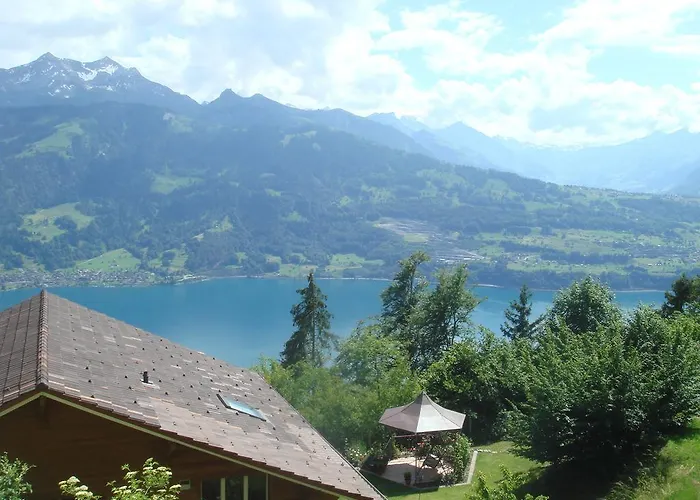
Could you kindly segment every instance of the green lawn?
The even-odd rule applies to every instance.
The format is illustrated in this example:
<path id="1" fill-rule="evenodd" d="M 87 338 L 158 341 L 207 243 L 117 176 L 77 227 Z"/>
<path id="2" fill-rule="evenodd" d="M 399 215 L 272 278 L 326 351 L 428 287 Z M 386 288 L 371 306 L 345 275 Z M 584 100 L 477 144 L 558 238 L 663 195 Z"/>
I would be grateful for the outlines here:
<path id="1" fill-rule="evenodd" d="M 83 135 L 84 131 L 79 123 L 75 122 L 69 122 L 56 125 L 54 133 L 47 137 L 30 145 L 28 149 L 22 152 L 18 157 L 30 157 L 38 153 L 56 153 L 64 157 L 68 157 L 74 136 L 75 137 Z"/>
<path id="2" fill-rule="evenodd" d="M 289 214 L 282 219 L 288 222 L 306 222 L 309 220 L 297 212 L 295 211 L 294 211 Z"/>
<path id="3" fill-rule="evenodd" d="M 478 452 L 477 467 L 475 471 L 474 482 L 480 473 L 484 474 L 488 484 L 493 484 L 501 480 L 503 477 L 500 466 L 504 466 L 513 473 L 517 473 L 531 471 L 539 469 L 538 464 L 526 458 L 519 456 L 512 452 L 512 443 L 505 441 L 486 446 L 475 448 L 479 450 L 489 450 Z"/>
<path id="4" fill-rule="evenodd" d="M 303 278 L 307 277 L 310 272 L 315 270 L 316 266 L 312 265 L 302 264 L 281 264 L 280 266 L 279 275 L 284 277 L 295 278 Z"/>
<path id="5" fill-rule="evenodd" d="M 698 419 L 687 433 L 672 439 L 662 448 L 656 463 L 635 488 L 631 490 L 619 486 L 615 491 L 617 497 L 644 500 L 670 499 L 679 500 L 696 500 L 700 498 L 700 419 Z"/>
<path id="6" fill-rule="evenodd" d="M 403 236 L 405 242 L 410 243 L 426 243 L 430 239 L 429 235 L 422 233 L 405 233 Z"/>
<path id="7" fill-rule="evenodd" d="M 203 180 L 197 177 L 178 176 L 167 173 L 168 174 L 156 174 L 151 185 L 151 191 L 157 193 L 164 194 L 168 194 L 178 189 L 184 188 L 200 182 Z"/>
<path id="8" fill-rule="evenodd" d="M 23 218 L 22 229 L 29 231 L 32 235 L 32 239 L 43 241 L 48 241 L 66 232 L 56 226 L 55 222 L 58 217 L 67 217 L 74 221 L 78 229 L 82 229 L 88 226 L 92 221 L 94 217 L 86 215 L 76 209 L 76 203 L 67 203 L 48 208 L 39 210 L 32 214 L 26 215 Z"/>
<path id="9" fill-rule="evenodd" d="M 282 263 L 282 258 L 279 256 L 272 255 L 266 254 L 265 257 L 266 258 L 266 262 L 271 263 L 276 263 L 281 265 Z"/>
<path id="10" fill-rule="evenodd" d="M 107 252 L 95 258 L 80 262 L 75 265 L 77 269 L 97 271 L 124 270 L 129 270 L 138 268 L 140 261 L 124 249 L 119 249 Z"/>
<path id="11" fill-rule="evenodd" d="M 535 472 L 540 467 L 534 462 L 516 455 L 512 452 L 512 442 L 498 442 L 487 446 L 475 447 L 480 451 L 477 456 L 476 468 L 473 482 L 475 482 L 479 473 L 483 473 L 489 484 L 494 484 L 503 478 L 500 468 L 502 464 L 514 473 Z M 383 494 L 392 499 L 403 499 L 418 500 L 419 491 L 383 479 L 368 473 L 367 477 Z M 420 492 L 420 498 L 427 500 L 463 500 L 466 494 L 471 491 L 472 485 L 460 485 L 433 489 L 427 489 Z"/>
<path id="12" fill-rule="evenodd" d="M 522 473 L 530 479 L 523 489 L 529 493 L 549 495 L 551 499 L 593 500 L 600 498 L 615 500 L 700 500 L 700 419 L 697 419 L 688 431 L 669 440 L 661 449 L 652 465 L 638 472 L 636 481 L 627 480 L 611 482 L 601 477 L 600 471 L 595 473 L 580 469 L 562 468 L 555 470 L 511 453 L 511 442 L 500 442 L 476 448 L 480 450 L 491 450 L 497 453 L 479 452 L 477 460 L 476 469 L 472 485 L 445 487 L 421 492 L 420 498 L 427 500 L 463 500 L 465 495 L 470 491 L 479 473 L 483 473 L 490 485 L 502 479 L 500 468 L 502 464 L 515 474 Z M 367 478 L 390 499 L 403 499 L 418 500 L 418 491 L 368 474 Z"/>
<path id="13" fill-rule="evenodd" d="M 180 249 L 171 249 L 170 251 L 174 252 L 175 256 L 172 260 L 168 268 L 171 271 L 180 271 L 184 269 L 187 258 L 187 253 Z M 164 252 L 157 257 L 157 258 L 150 261 L 149 264 L 155 267 L 163 267 L 162 257 Z"/>
<path id="14" fill-rule="evenodd" d="M 356 269 L 367 265 L 372 266 L 383 265 L 383 261 L 379 260 L 367 260 L 355 254 L 336 254 L 331 257 L 330 265 L 326 266 L 325 271 L 333 275 L 341 276 L 343 271 L 346 269 Z"/>

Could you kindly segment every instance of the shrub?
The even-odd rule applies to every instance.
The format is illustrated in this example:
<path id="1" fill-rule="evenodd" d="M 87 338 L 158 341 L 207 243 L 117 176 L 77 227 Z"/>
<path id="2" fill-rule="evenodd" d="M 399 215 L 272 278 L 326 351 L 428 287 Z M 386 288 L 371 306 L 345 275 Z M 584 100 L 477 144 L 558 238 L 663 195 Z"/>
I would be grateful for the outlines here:
<path id="1" fill-rule="evenodd" d="M 661 438 L 686 426 L 700 408 L 700 351 L 688 318 L 678 318 L 668 321 L 650 308 L 641 307 L 623 324 L 614 324 L 583 335 L 564 328 L 541 335 L 526 368 L 530 383 L 527 406 L 524 410 L 521 431 L 517 441 L 527 450 L 530 457 L 542 462 L 593 461 L 606 466 L 620 465 L 635 454 L 646 450 Z"/>
<path id="2" fill-rule="evenodd" d="M 348 444 L 346 439 L 346 444 L 345 451 L 344 455 L 353 466 L 359 467 L 365 459 L 367 457 L 368 453 L 365 447 L 360 443 Z"/>
<path id="3" fill-rule="evenodd" d="M 32 467 L 17 459 L 11 461 L 7 454 L 3 453 L 0 457 L 0 499 L 5 500 L 23 500 L 26 496 L 32 492 L 31 486 L 25 479 L 26 475 Z"/>
<path id="4" fill-rule="evenodd" d="M 460 434 L 452 445 L 452 455 L 451 460 L 455 478 L 455 482 L 462 482 L 470 460 L 470 444 L 468 439 L 464 435 Z"/>
<path id="5" fill-rule="evenodd" d="M 117 486 L 115 481 L 108 484 L 112 491 L 112 500 L 177 500 L 181 488 L 179 484 L 170 485 L 172 473 L 168 467 L 161 466 L 153 459 L 148 459 L 141 470 L 132 472 L 127 464 L 121 468 L 125 471 L 124 480 L 125 485 Z M 79 479 L 74 476 L 59 483 L 62 494 L 77 500 L 99 500 L 98 496 L 91 492 L 87 486 L 82 484 Z"/>
<path id="6" fill-rule="evenodd" d="M 502 465 L 501 470 L 505 478 L 492 488 L 488 488 L 484 475 L 480 473 L 472 493 L 466 496 L 466 500 L 518 500 L 516 492 L 523 482 L 520 477 L 514 475 L 506 468 Z M 525 500 L 548 500 L 547 496 L 540 496 L 534 497 L 530 494 L 526 494 L 523 498 Z"/>
<path id="7" fill-rule="evenodd" d="M 443 478 L 443 484 L 452 484 L 464 482 L 464 477 L 469 463 L 471 447 L 470 443 L 467 437 L 460 433 L 445 438 L 446 443 L 435 447 L 434 452 L 442 457 L 443 462 L 451 468 L 451 472 Z"/>

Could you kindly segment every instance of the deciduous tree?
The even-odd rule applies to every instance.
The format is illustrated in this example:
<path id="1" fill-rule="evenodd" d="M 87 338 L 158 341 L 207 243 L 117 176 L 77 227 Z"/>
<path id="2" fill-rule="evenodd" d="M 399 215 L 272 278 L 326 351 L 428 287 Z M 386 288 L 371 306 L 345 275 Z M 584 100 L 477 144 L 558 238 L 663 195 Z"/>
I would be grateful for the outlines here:
<path id="1" fill-rule="evenodd" d="M 523 374 L 520 369 L 517 353 L 518 346 L 498 338 L 491 332 L 486 331 L 477 339 L 468 339 L 452 346 L 441 359 L 431 365 L 424 375 L 427 392 L 442 404 L 451 409 L 467 414 L 467 431 L 470 438 L 477 442 L 490 442 L 504 438 L 504 412 L 525 401 Z"/>
<path id="2" fill-rule="evenodd" d="M 381 293 L 382 307 L 381 318 L 384 332 L 406 341 L 405 332 L 409 326 L 411 316 L 421 300 L 422 294 L 429 284 L 419 269 L 420 265 L 429 261 L 429 257 L 424 251 L 416 251 L 409 258 L 399 261 L 400 267 L 389 286 Z"/>
<path id="3" fill-rule="evenodd" d="M 622 313 L 620 308 L 615 302 L 614 294 L 611 289 L 592 277 L 588 277 L 582 280 L 577 281 L 558 293 L 555 297 L 551 308 L 547 315 L 546 324 L 551 330 L 566 329 L 576 334 L 596 331 L 599 327 L 608 327 L 620 322 L 622 318 Z"/>
<path id="4" fill-rule="evenodd" d="M 424 299 L 420 303 L 414 321 L 417 334 L 415 341 L 415 352 L 412 357 L 413 366 L 424 370 L 440 358 L 444 352 L 452 346 L 456 340 L 463 338 L 471 325 L 470 316 L 479 301 L 472 291 L 467 288 L 468 271 L 465 265 L 458 265 L 451 269 L 440 269 L 437 274 L 437 283 L 434 289 L 425 295 Z"/>
<path id="5" fill-rule="evenodd" d="M 566 327 L 547 331 L 537 337 L 538 345 L 521 366 L 526 375 L 528 400 L 522 412 L 521 432 L 515 439 L 537 460 L 555 462 L 580 462 L 593 461 L 607 467 L 619 466 L 636 453 L 647 449 L 660 438 L 687 425 L 700 409 L 700 353 L 696 336 L 699 328 L 688 325 L 695 319 L 682 316 L 669 321 L 648 307 L 640 307 L 627 322 L 612 323 L 582 335 Z"/>
<path id="6" fill-rule="evenodd" d="M 668 317 L 676 312 L 683 313 L 690 305 L 697 304 L 700 299 L 700 276 L 690 278 L 684 272 L 679 278 L 674 281 L 670 291 L 665 292 L 665 302 L 662 306 L 661 311 L 664 316 Z"/>

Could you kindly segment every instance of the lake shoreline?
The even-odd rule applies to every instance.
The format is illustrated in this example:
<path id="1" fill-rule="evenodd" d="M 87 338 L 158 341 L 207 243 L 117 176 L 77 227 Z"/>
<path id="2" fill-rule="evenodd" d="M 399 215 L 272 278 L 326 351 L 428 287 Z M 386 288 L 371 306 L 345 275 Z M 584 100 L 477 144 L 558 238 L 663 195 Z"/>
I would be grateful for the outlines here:
<path id="1" fill-rule="evenodd" d="M 175 280 L 171 277 L 160 278 L 154 275 L 142 281 L 119 280 L 104 282 L 97 281 L 81 282 L 76 279 L 68 279 L 50 284 L 43 283 L 39 285 L 33 284 L 29 285 L 4 287 L 2 291 L 34 289 L 35 288 L 134 288 L 162 286 L 177 286 L 200 282 L 219 280 L 239 280 L 243 279 L 260 280 L 305 280 L 303 276 L 296 277 L 284 276 L 257 275 L 251 276 L 229 275 L 196 275 L 192 274 Z M 318 280 L 331 281 L 356 281 L 379 282 L 391 282 L 390 278 L 354 277 L 317 277 Z M 613 293 L 662 293 L 667 290 L 655 289 L 613 289 Z M 471 286 L 478 288 L 487 288 L 498 289 L 519 288 L 519 286 L 508 286 L 485 283 L 478 283 Z M 547 288 L 538 288 L 532 287 L 531 291 L 556 293 L 561 289 Z"/>
<path id="2" fill-rule="evenodd" d="M 51 293 L 199 351 L 210 353 L 237 366 L 250 366 L 256 363 L 260 355 L 276 358 L 294 330 L 290 308 L 300 300 L 296 290 L 304 285 L 304 280 L 276 279 L 206 279 L 198 282 L 192 281 L 176 286 L 51 287 Z M 339 280 L 324 280 L 321 286 L 327 297 L 328 308 L 332 316 L 332 330 L 343 339 L 351 335 L 360 321 L 376 318 L 382 312 L 381 293 L 388 283 L 377 280 Z M 504 319 L 504 312 L 512 301 L 518 298 L 519 288 L 484 287 L 473 290 L 481 300 L 470 316 L 473 323 L 484 327 L 498 334 Z M 616 293 L 616 303 L 626 311 L 631 311 L 640 303 L 658 307 L 664 302 L 663 293 Z M 30 298 L 38 293 L 37 288 L 0 292 L 0 310 L 4 310 Z M 533 318 L 544 314 L 552 303 L 553 293 L 533 290 L 532 303 Z"/>

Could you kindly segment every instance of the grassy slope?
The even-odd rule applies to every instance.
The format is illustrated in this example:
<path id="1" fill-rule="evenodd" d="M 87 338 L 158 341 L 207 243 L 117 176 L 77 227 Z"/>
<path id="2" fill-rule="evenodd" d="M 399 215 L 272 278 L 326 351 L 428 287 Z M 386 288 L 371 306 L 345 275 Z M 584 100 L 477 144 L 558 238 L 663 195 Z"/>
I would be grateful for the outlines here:
<path id="1" fill-rule="evenodd" d="M 644 475 L 638 486 L 630 491 L 626 488 L 618 487 L 616 492 L 620 498 L 630 498 L 641 500 L 671 499 L 678 500 L 695 500 L 700 498 L 700 419 L 698 419 L 690 430 L 682 436 L 670 440 L 661 451 L 657 462 L 653 468 Z"/>
<path id="2" fill-rule="evenodd" d="M 81 262 L 76 265 L 78 269 L 107 272 L 113 270 L 133 270 L 138 268 L 140 261 L 134 257 L 126 249 L 119 249 L 107 252 L 97 257 Z"/>
<path id="3" fill-rule="evenodd" d="M 564 498 L 587 499 L 607 498 L 613 500 L 695 500 L 700 499 L 700 418 L 688 431 L 682 435 L 669 440 L 659 453 L 654 465 L 640 472 L 635 484 L 618 483 L 611 487 L 609 483 L 605 483 L 580 471 L 570 471 L 566 473 L 557 473 L 510 452 L 510 442 L 501 442 L 478 449 L 488 449 L 497 453 L 479 453 L 475 476 L 483 472 L 489 484 L 494 484 L 502 478 L 499 466 L 503 465 L 513 472 L 526 474 L 533 479 L 525 489 L 535 494 L 549 495 L 552 500 Z M 418 499 L 418 491 L 368 475 L 369 479 L 390 499 Z M 421 493 L 421 500 L 462 500 L 471 489 L 472 485 L 442 488 Z"/>
<path id="4" fill-rule="evenodd" d="M 86 227 L 92 222 L 93 217 L 83 214 L 76 209 L 76 203 L 67 203 L 44 209 L 38 210 L 30 215 L 24 215 L 22 229 L 29 231 L 32 235 L 32 239 L 43 241 L 47 241 L 66 232 L 55 225 L 55 220 L 59 217 L 67 217 L 73 220 L 80 230 Z"/>
<path id="5" fill-rule="evenodd" d="M 55 132 L 48 136 L 28 146 L 26 150 L 17 156 L 21 158 L 29 158 L 37 154 L 44 153 L 54 153 L 65 158 L 70 157 L 70 148 L 74 138 L 84 135 L 84 131 L 79 122 L 66 122 L 58 124 L 54 128 Z"/>
<path id="6" fill-rule="evenodd" d="M 256 251 L 257 244 L 278 255 L 286 242 L 295 252 L 303 251 L 303 244 L 296 236 L 306 225 L 330 221 L 330 228 L 343 227 L 340 237 L 361 227 L 347 222 L 370 215 L 376 226 L 401 237 L 390 244 L 362 233 L 363 248 L 374 252 L 352 257 L 357 246 L 319 243 L 319 248 L 334 256 L 324 270 L 329 276 L 365 275 L 356 271 L 366 267 L 367 275 L 387 277 L 402 239 L 402 256 L 416 248 L 427 249 L 435 259 L 462 260 L 467 252 L 476 265 L 505 264 L 510 273 L 638 273 L 669 278 L 700 266 L 700 217 L 676 217 L 700 208 L 700 200 L 663 200 L 644 195 L 571 187 L 559 187 L 504 174 L 443 165 L 424 158 L 379 148 L 369 142 L 325 130 L 302 132 L 260 130 L 169 114 L 164 118 L 161 110 L 113 104 L 46 111 L 17 110 L 0 120 L 0 142 L 14 145 L 6 159 L 14 169 L 25 156 L 56 155 L 63 159 L 72 175 L 54 184 L 64 190 L 77 188 L 91 169 L 84 168 L 94 151 L 110 150 L 106 162 L 117 162 L 136 151 L 147 167 L 139 185 L 149 187 L 137 197 L 148 197 L 158 211 L 139 213 L 130 197 L 139 191 L 121 177 L 132 179 L 144 168 L 125 169 L 112 179 L 114 203 L 126 205 L 135 237 L 149 231 L 148 238 L 156 240 L 181 228 L 180 222 L 163 224 L 153 214 L 166 213 L 170 206 L 186 206 L 196 220 L 211 223 L 210 229 L 196 228 L 200 234 L 186 234 L 181 242 L 168 240 L 167 245 L 219 239 L 221 233 L 235 233 L 227 244 L 213 243 L 210 253 L 221 253 L 212 262 L 230 262 L 232 256 L 224 250 L 238 244 Z M 17 189 L 30 207 L 38 207 L 37 200 L 58 199 L 51 184 L 29 191 Z M 315 262 L 282 263 L 281 276 L 299 276 L 305 274 Z M 65 233 L 50 222 L 29 238 L 46 242 Z M 249 230 L 263 223 L 271 228 L 269 241 L 244 241 Z M 544 251 L 605 255 L 593 263 L 581 264 L 578 259 Z M 312 211 L 297 210 L 298 199 L 321 203 Z M 52 163 L 42 156 L 33 165 L 38 175 Z M 257 217 L 269 208 L 277 211 L 277 221 Z M 251 158 L 259 159 L 265 171 L 246 168 Z M 248 200 L 245 209 L 232 209 L 235 199 Z M 633 256 L 629 263 L 606 257 Z M 103 248 L 115 249 L 128 241 L 119 241 Z M 527 236 L 516 230 L 524 228 L 533 229 Z M 22 214 L 27 222 L 38 214 Z M 221 219 L 228 214 L 231 218 L 226 225 Z M 328 230 L 319 236 L 336 236 Z M 528 279 L 516 276 L 519 283 Z"/>

